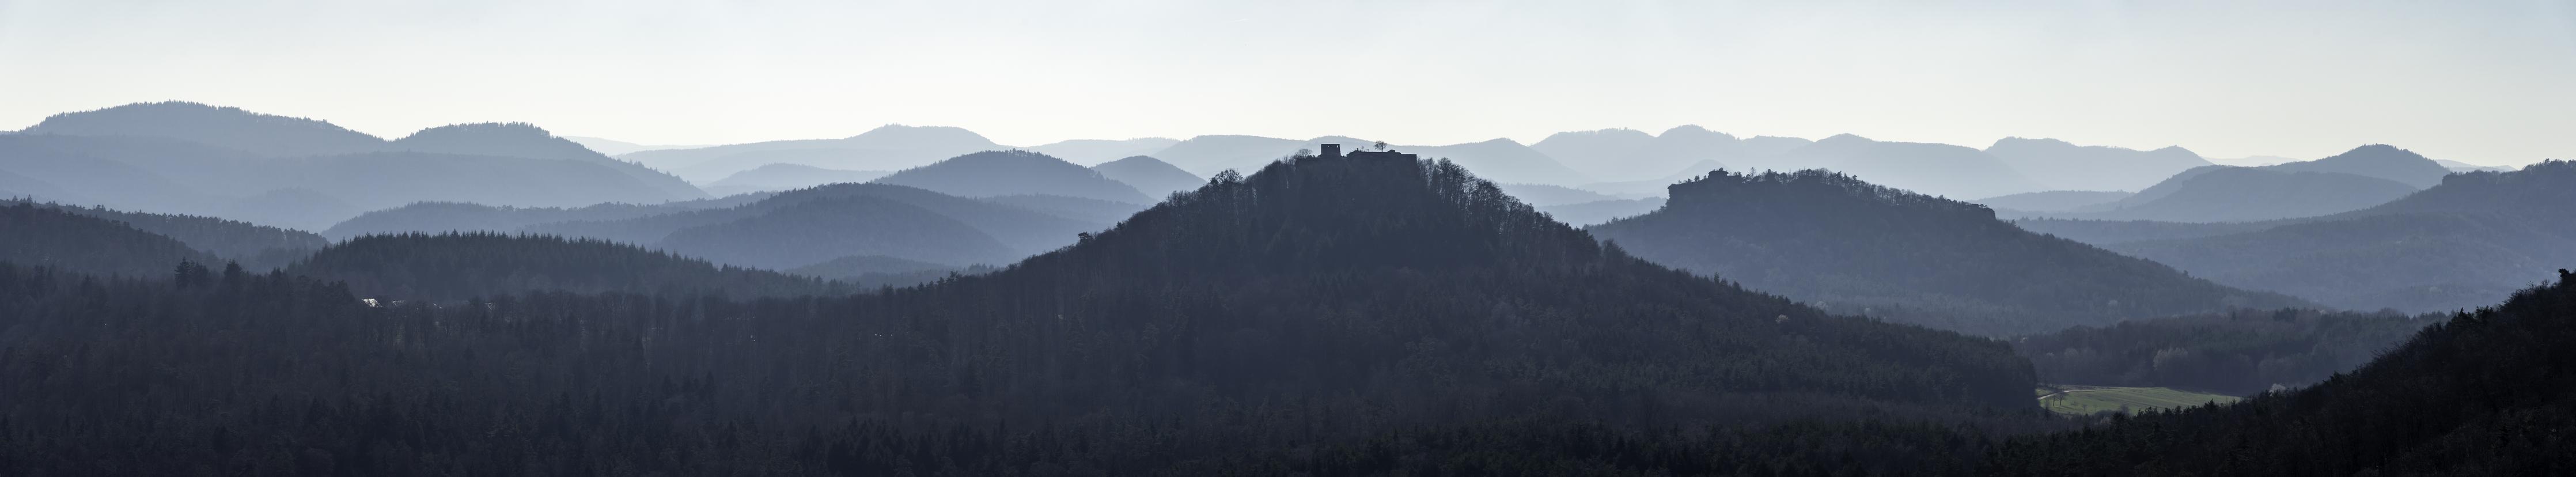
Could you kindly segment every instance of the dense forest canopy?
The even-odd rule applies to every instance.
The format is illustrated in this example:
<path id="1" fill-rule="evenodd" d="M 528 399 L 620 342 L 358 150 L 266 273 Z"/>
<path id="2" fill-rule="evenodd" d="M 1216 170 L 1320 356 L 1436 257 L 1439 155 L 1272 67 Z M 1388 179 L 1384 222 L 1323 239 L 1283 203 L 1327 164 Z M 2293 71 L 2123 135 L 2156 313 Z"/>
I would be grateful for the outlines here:
<path id="1" fill-rule="evenodd" d="M 1963 466 L 1985 440 L 1969 427 L 2036 429 L 2031 368 L 2000 342 L 1828 313 L 1640 261 L 1532 210 L 1450 163 L 1402 160 L 1301 157 L 1245 178 L 1228 174 L 1077 244 L 991 273 L 872 293 L 741 299 L 666 287 L 589 285 L 603 294 L 507 293 L 525 274 L 621 263 L 708 270 L 707 265 L 598 242 L 483 234 L 368 237 L 328 249 L 294 269 L 267 274 L 182 268 L 176 279 L 96 279 L 0 265 L 0 378 L 16 384 L 0 391 L 0 472 L 169 474 L 217 467 L 256 474 L 573 473 L 1108 474 L 1193 473 L 1228 468 L 1386 469 L 1422 465 L 1388 452 L 1476 455 L 1494 470 L 1566 461 L 1638 470 L 1679 462 L 1701 468 Z M 1716 461 L 1673 454 L 1641 461 L 1567 447 L 1535 459 L 1489 454 L 1479 442 L 1539 438 L 1628 450 L 1653 435 L 1718 446 Z M 434 292 L 489 298 L 368 307 L 360 290 L 402 276 L 484 289 Z M 1873 448 L 1870 460 L 1779 443 L 1786 439 L 1861 445 L 1892 432 L 1931 440 Z M 701 276 L 609 268 L 603 276 Z M 329 269 L 348 285 L 290 273 Z M 180 405 L 223 412 L 163 413 Z"/>
<path id="2" fill-rule="evenodd" d="M 2556 282 L 2520 292 L 2501 305 L 2458 314 L 2429 326 L 2403 345 L 2358 370 L 2297 391 L 2268 394 L 2234 405 L 2147 415 L 2081 431 L 2019 440 L 2001 448 L 1983 473 L 2000 475 L 2555 475 L 2567 473 L 2576 444 L 2564 431 L 2576 426 L 2576 382 L 2563 377 L 2576 369 L 2576 350 L 2565 346 L 2576 333 L 2576 275 L 2562 270 Z"/>
<path id="3" fill-rule="evenodd" d="M 186 103 L 155 103 L 60 115 L 1 139 L 0 230 L 0 475 L 707 475 L 1578 475 L 2561 474 L 2576 400 L 2561 381 L 2570 274 L 2476 313 L 2407 315 L 2485 305 L 2576 260 L 2576 167 L 2553 160 L 2516 171 L 2459 172 L 2406 150 L 2373 144 L 2327 159 L 2259 167 L 2212 166 L 2180 147 L 2145 151 L 2009 138 L 1988 149 L 1861 139 L 1744 138 L 1686 125 L 1655 135 L 1621 129 L 1559 134 L 1530 147 L 1505 138 L 1443 146 L 1392 146 L 1348 137 L 1073 140 L 1017 151 L 960 128 L 888 126 L 849 138 L 649 150 L 614 159 L 527 123 L 475 123 L 429 128 L 392 142 L 322 122 Z M 2252 397 L 2243 404 L 2124 416 L 2054 417 L 2033 401 L 2038 385 L 2168 388 Z M 1865 182 L 1860 177 L 2079 217 L 2227 221 L 1998 220 L 1995 209 Z M 2138 193 L 2036 190 L 2144 183 L 2176 170 Z M 763 191 L 716 198 L 656 166 L 724 188 Z M 2293 292 L 2351 312 L 2230 286 Z M 1327 143 L 1354 153 L 1278 154 Z M 1818 169 L 1736 175 L 1722 167 Z M 1032 150 L 1080 153 L 1088 168 Z"/>
<path id="4" fill-rule="evenodd" d="M 2172 387 L 2247 396 L 2283 387 L 2303 387 L 2358 367 L 2410 337 L 2439 315 L 2412 316 L 2385 312 L 2334 312 L 2304 309 L 2246 309 L 2227 312 L 2130 321 L 2101 326 L 2080 326 L 2051 333 L 2016 338 L 2013 346 L 2032 361 L 2044 382 L 2104 386 Z"/>

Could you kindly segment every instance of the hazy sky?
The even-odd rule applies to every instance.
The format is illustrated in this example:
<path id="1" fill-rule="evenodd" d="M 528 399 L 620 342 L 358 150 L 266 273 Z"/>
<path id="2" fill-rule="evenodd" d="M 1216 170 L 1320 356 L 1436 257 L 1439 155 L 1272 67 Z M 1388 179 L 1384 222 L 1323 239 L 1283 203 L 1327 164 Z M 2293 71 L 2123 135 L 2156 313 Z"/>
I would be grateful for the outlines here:
<path id="1" fill-rule="evenodd" d="M 1554 131 L 1625 127 L 1656 131 L 1686 123 L 1743 135 L 1825 136 L 1846 132 L 1882 139 L 1985 146 L 2001 136 L 2054 137 L 2079 143 L 2144 148 L 2183 145 L 2213 158 L 2265 154 L 2312 158 L 2371 142 L 2396 144 L 2437 158 L 2495 165 L 2576 157 L 2576 3 L 2563 0 L 2444 2 L 1986 2 L 1938 7 L 1920 3 L 1548 2 L 982 2 L 425 0 L 421 1 L 0 0 L 0 130 L 22 128 L 53 113 L 175 98 L 327 120 L 384 137 L 455 122 L 528 121 L 561 133 L 652 143 L 718 143 L 848 136 L 885 123 L 963 126 L 1006 144 L 1030 145 L 1064 139 L 1245 134 L 1300 138 L 1341 134 L 1412 143 L 1453 143 L 1507 137 L 1530 143 Z"/>

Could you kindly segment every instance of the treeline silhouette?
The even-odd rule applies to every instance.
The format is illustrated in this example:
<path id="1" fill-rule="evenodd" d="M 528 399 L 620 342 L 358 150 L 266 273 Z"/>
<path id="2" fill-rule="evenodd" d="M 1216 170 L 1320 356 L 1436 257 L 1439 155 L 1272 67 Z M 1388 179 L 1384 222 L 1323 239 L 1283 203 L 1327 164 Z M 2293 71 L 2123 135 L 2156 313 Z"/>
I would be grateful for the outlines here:
<path id="1" fill-rule="evenodd" d="M 487 279 L 522 269 L 597 267 L 585 254 L 648 263 L 637 249 L 580 241 L 481 234 L 363 238 L 323 252 L 294 270 L 341 270 L 348 285 L 290 274 L 188 265 L 165 279 L 105 279 L 0 265 L 0 423 L 0 475 L 251 473 L 255 475 L 574 474 L 1110 475 L 1305 472 L 1527 473 L 1608 472 L 1850 472 L 1969 466 L 1986 433 L 2039 429 L 2031 368 L 2002 342 L 1837 315 L 1647 263 L 1539 214 L 1450 163 L 1378 158 L 1304 158 L 1272 164 L 1251 178 L 1228 174 L 1082 242 L 992 273 L 873 293 L 742 299 L 668 288 L 588 295 L 546 291 L 370 308 L 357 300 L 368 276 L 416 277 L 422 283 L 486 283 L 421 293 L 461 296 L 507 292 Z"/>

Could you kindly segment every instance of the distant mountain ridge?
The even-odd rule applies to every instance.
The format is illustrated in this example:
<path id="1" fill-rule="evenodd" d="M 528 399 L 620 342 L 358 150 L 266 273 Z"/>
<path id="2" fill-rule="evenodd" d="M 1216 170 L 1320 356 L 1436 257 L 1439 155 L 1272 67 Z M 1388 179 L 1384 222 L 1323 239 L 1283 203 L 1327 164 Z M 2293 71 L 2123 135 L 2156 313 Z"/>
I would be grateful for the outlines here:
<path id="1" fill-rule="evenodd" d="M 2429 188 L 2442 183 L 2442 179 L 2453 171 L 2435 161 L 2410 151 L 2383 144 L 2363 145 L 2335 156 L 2309 161 L 2284 163 L 2262 167 L 2275 170 L 2311 172 L 2336 172 L 2381 178 L 2406 184 L 2417 189 Z"/>
<path id="2" fill-rule="evenodd" d="M 390 148 L 413 151 L 452 154 L 567 160 L 597 164 L 614 169 L 675 197 L 705 197 L 705 193 L 678 177 L 634 163 L 618 160 L 591 150 L 573 141 L 555 136 L 543 129 L 528 123 L 477 123 L 444 126 L 425 129 L 389 143 Z"/>
<path id="3" fill-rule="evenodd" d="M 1987 153 L 2003 160 L 2014 169 L 2053 189 L 2064 190 L 2112 190 L 2135 191 L 2149 186 L 2162 179 L 2192 168 L 2213 165 L 2209 161 L 2184 148 L 2173 146 L 2147 151 L 2104 146 L 2080 146 L 2056 139 L 2031 139 L 2008 137 L 1997 141 L 1985 149 Z"/>
<path id="4" fill-rule="evenodd" d="M 1651 135 L 1636 130 L 1622 128 L 1556 133 L 1530 147 L 1557 157 L 1594 178 L 1606 182 L 1653 181 L 1654 174 L 1685 168 L 1697 168 L 1704 171 L 1730 165 L 1760 169 L 1753 164 L 1774 165 L 1768 159 L 1813 143 L 1807 139 L 1766 136 L 1742 138 L 1692 125 L 1682 125 Z M 1652 185 L 1658 189 L 1672 181 Z"/>
<path id="5" fill-rule="evenodd" d="M 2260 221 L 2324 216 L 2363 209 L 2397 200 L 2421 189 L 2426 181 L 2437 182 L 2451 171 L 2430 159 L 2386 145 L 2366 145 L 2329 158 L 2256 167 L 2210 165 L 2186 169 L 2129 197 L 2092 206 L 2052 211 L 2020 211 L 2030 216 L 2091 220 L 2138 220 L 2199 223 Z"/>
<path id="6" fill-rule="evenodd" d="M 641 151 L 623 155 L 619 158 L 671 171 L 681 177 L 696 181 L 714 181 L 738 172 L 770 164 L 786 163 L 841 170 L 895 170 L 925 165 L 944 159 L 977 152 L 1008 149 L 978 134 L 957 127 L 886 125 L 847 138 L 773 141 L 692 148 Z"/>
<path id="7" fill-rule="evenodd" d="M 703 184 L 701 188 L 712 194 L 728 195 L 732 194 L 794 190 L 835 183 L 854 183 L 871 181 L 890 175 L 894 171 L 861 171 L 830 169 L 798 164 L 777 163 L 765 165 L 735 173 L 724 178 Z"/>
<path id="8" fill-rule="evenodd" d="M 2308 172 L 2226 166 L 2206 166 L 2187 172 L 2128 197 L 2087 207 L 2039 214 L 2051 217 L 2103 220 L 2147 220 L 2177 222 L 2240 222 L 2321 216 L 2367 208 L 2392 201 L 2415 192 L 2416 188 L 2395 181 L 2353 174 L 2330 172 Z"/>
<path id="9" fill-rule="evenodd" d="M 256 113 L 233 107 L 218 107 L 194 102 L 167 101 L 151 103 L 138 103 L 87 111 L 56 114 L 20 132 L 24 134 L 49 134 L 79 136 L 126 136 L 168 138 L 248 153 L 271 156 L 328 155 L 380 151 L 385 140 L 319 120 Z"/>
<path id="10" fill-rule="evenodd" d="M 2105 247 L 2162 262 L 2221 283 L 2286 293 L 2349 309 L 2391 308 L 2412 312 L 2457 310 L 2495 301 L 2516 290 L 2549 277 L 2549 272 L 2566 263 L 2576 263 L 2576 162 L 2546 161 L 2512 172 L 2473 172 L 2448 175 L 2440 185 L 2375 207 L 2326 216 L 2256 223 L 2157 240 L 2116 241 Z M 2172 233 L 2173 226 L 2132 224 L 2130 233 Z"/>
<path id="11" fill-rule="evenodd" d="M 1116 160 L 1150 154 L 1161 150 L 1179 142 L 1179 140 L 1164 138 L 1137 138 L 1121 140 L 1077 139 L 1027 147 L 1023 149 L 1064 159 L 1070 162 L 1095 166 Z"/>
<path id="12" fill-rule="evenodd" d="M 2084 209 L 2121 200 L 2133 196 L 2133 192 L 2113 191 L 2056 190 L 2050 191 L 2021 193 L 1975 200 L 1974 202 L 1997 209 L 1999 213 L 2009 210 L 2019 212 L 2064 212 Z"/>
<path id="13" fill-rule="evenodd" d="M 1617 197 L 1579 188 L 1539 184 L 1505 184 L 1500 186 L 1502 190 L 1525 203 L 1538 207 L 1543 207 L 1620 199 Z"/>
<path id="14" fill-rule="evenodd" d="M 1529 146 L 1597 179 L 1610 180 L 1632 176 L 1633 172 L 1624 169 L 1631 166 L 1626 156 L 1655 139 L 1653 135 L 1633 129 L 1613 128 L 1597 130 L 1558 132 Z"/>
<path id="15" fill-rule="evenodd" d="M 574 206 L 608 202 L 648 203 L 705 198 L 704 193 L 670 175 L 594 153 L 526 124 L 468 124 L 427 129 L 401 140 L 387 141 L 320 121 L 261 114 L 194 103 L 168 102 L 139 104 L 57 115 L 18 134 L 0 136 L 0 170 L 49 184 L 59 191 L 122 191 L 118 193 L 55 198 L 129 210 L 220 216 L 271 225 L 318 230 L 363 211 L 420 201 L 470 200 L 501 205 Z"/>
<path id="16" fill-rule="evenodd" d="M 661 247 L 684 255 L 707 258 L 720 263 L 785 270 L 852 255 L 875 255 L 953 265 L 1002 264 L 1074 242 L 1080 233 L 1096 231 L 1109 225 L 900 185 L 869 183 L 865 184 L 834 184 L 784 192 L 732 207 L 678 211 L 607 220 L 580 220 L 535 224 L 520 230 L 533 233 L 590 238 Z"/>
<path id="17" fill-rule="evenodd" d="M 1149 156 L 1132 156 L 1098 164 L 1090 167 L 1105 177 L 1127 184 L 1157 201 L 1174 193 L 1195 189 L 1204 184 L 1206 179 Z"/>
<path id="18" fill-rule="evenodd" d="M 612 157 L 634 152 L 668 149 L 685 149 L 707 147 L 709 145 L 648 145 L 595 137 L 575 136 L 564 136 L 564 138 L 581 145 L 586 148 Z"/>
<path id="19" fill-rule="evenodd" d="M 1126 184 L 1104 176 L 1098 171 L 1039 153 L 1021 150 L 977 152 L 946 159 L 931 164 L 898 171 L 870 182 L 914 187 L 962 197 L 986 197 L 1021 194 L 1043 194 L 1140 204 L 1152 203 L 1154 199 Z"/>
<path id="20" fill-rule="evenodd" d="M 1851 134 L 1841 134 L 1784 153 L 1771 159 L 1781 165 L 1795 165 L 1781 170 L 1821 168 L 1847 174 L 1878 184 L 1929 195 L 1965 199 L 1997 196 L 2015 193 L 2040 191 L 2048 188 L 2028 178 L 2000 159 L 1977 149 L 1945 144 L 1877 141 Z M 1755 169 L 1775 168 L 1749 164 L 1740 166 Z"/>

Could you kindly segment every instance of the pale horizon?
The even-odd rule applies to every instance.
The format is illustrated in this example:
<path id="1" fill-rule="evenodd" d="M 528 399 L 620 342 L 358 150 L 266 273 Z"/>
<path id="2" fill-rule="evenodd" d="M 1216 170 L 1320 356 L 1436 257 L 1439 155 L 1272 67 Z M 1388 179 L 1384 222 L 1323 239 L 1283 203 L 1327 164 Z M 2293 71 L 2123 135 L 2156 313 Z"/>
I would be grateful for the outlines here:
<path id="1" fill-rule="evenodd" d="M 1006 145 L 1031 146 L 1065 140 L 1241 134 L 1289 138 L 1346 135 L 1406 144 L 1443 145 L 1506 138 L 1528 144 L 1557 132 L 1624 127 L 1652 133 L 1687 123 L 1734 135 L 1819 138 L 1848 133 L 1880 140 L 1982 146 L 2007 136 L 2146 150 L 2178 145 L 2215 160 L 2260 155 L 2314 159 L 2366 144 L 2387 143 L 2439 159 L 2492 166 L 2575 158 L 2576 64 L 2576 5 L 2538 1 L 2467 5 L 2390 2 L 2239 5 L 2033 3 L 1957 8 L 1904 4 L 1713 5 L 1637 2 L 1591 5 L 1297 5 L 1136 2 L 1107 7 L 1025 3 L 994 5 L 658 2 L 479 2 L 367 5 L 255 2 L 221 5 L 0 0 L 0 63 L 13 66 L 0 85 L 22 93 L 0 98 L 0 127 L 15 131 L 53 114 L 172 99 L 318 119 L 389 139 L 441 124 L 527 121 L 557 133 L 645 144 L 721 144 L 850 136 L 884 124 L 958 126 Z"/>

